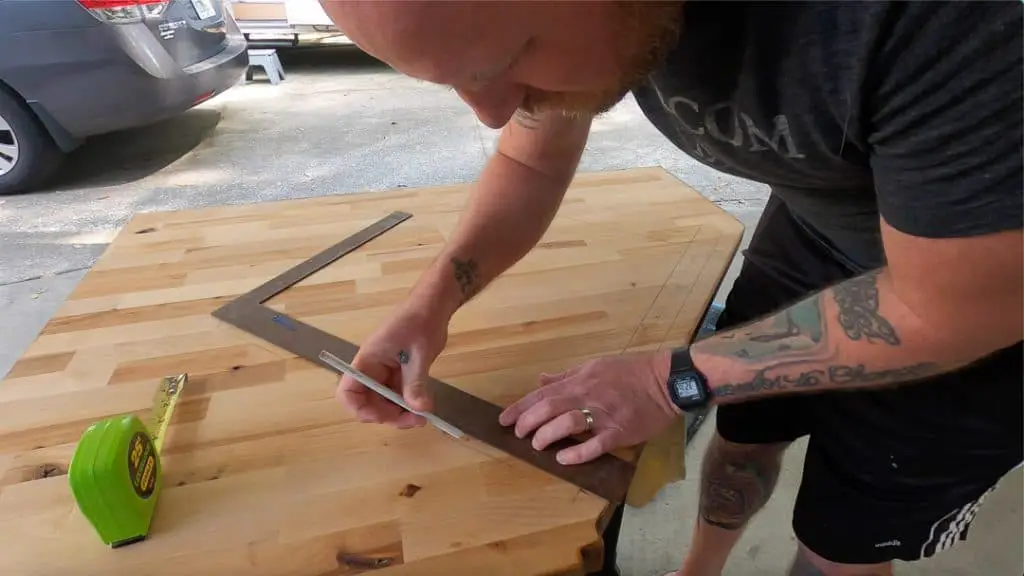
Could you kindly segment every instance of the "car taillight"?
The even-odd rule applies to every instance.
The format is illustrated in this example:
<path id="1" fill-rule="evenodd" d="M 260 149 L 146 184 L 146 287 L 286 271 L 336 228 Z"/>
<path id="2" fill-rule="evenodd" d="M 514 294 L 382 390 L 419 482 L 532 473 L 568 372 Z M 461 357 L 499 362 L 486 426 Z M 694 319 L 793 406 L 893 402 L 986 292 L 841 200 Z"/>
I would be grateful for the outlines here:
<path id="1" fill-rule="evenodd" d="M 81 5 L 99 19 L 114 24 L 124 24 L 141 22 L 146 19 L 161 17 L 170 0 L 77 0 Z"/>

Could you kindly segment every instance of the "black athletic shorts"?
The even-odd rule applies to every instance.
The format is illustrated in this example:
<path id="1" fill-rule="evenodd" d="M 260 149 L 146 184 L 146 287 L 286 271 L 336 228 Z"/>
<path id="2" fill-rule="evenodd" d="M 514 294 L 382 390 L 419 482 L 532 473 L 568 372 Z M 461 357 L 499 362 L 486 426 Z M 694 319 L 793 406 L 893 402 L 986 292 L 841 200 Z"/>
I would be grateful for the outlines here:
<path id="1" fill-rule="evenodd" d="M 1022 462 L 1024 387 L 1022 345 L 1018 343 L 958 372 L 944 375 L 922 384 L 890 389 L 781 397 L 721 406 L 717 410 L 717 432 L 726 440 L 741 444 L 786 442 L 809 434 L 805 466 L 792 520 L 795 534 L 810 550 L 831 561 L 850 564 L 883 562 L 895 559 L 911 561 L 931 556 L 966 538 L 968 528 L 983 500 L 999 479 Z M 773 196 L 754 232 L 740 272 L 717 324 L 719 331 L 759 318 L 826 286 L 862 272 L 831 251 L 796 220 L 781 202 Z"/>

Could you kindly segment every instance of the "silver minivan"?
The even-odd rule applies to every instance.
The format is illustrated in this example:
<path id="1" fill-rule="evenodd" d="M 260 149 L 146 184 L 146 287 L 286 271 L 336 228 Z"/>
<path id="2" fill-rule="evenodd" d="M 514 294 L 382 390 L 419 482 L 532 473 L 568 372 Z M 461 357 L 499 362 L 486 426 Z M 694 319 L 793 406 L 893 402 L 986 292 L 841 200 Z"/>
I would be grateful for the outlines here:
<path id="1" fill-rule="evenodd" d="M 229 89 L 240 80 L 248 66 L 247 43 L 221 0 L 0 0 L 0 194 L 22 193 L 43 186 L 59 167 L 62 157 L 90 136 L 154 122 L 180 113 Z"/>

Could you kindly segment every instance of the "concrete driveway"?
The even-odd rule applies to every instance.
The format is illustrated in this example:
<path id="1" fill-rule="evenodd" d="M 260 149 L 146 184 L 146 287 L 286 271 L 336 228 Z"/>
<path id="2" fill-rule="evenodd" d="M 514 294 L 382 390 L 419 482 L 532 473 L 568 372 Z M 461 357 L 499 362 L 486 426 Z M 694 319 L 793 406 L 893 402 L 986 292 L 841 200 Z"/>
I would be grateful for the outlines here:
<path id="1" fill-rule="evenodd" d="M 314 49 L 281 54 L 289 79 L 273 87 L 261 77 L 175 119 L 152 126 L 94 139 L 72 155 L 61 179 L 50 191 L 0 199 L 0 307 L 7 322 L 0 341 L 0 374 L 5 374 L 121 226 L 136 212 L 188 208 L 468 181 L 474 181 L 498 134 L 480 124 L 452 91 L 399 76 L 353 49 Z M 752 226 L 768 193 L 763 186 L 722 175 L 687 158 L 668 143 L 645 120 L 630 99 L 598 121 L 580 169 L 585 171 L 661 165 Z M 1019 575 L 1022 571 L 1021 474 L 1017 471 L 981 510 L 968 542 L 927 565 L 898 567 L 898 574 L 952 574 Z M 697 473 L 670 488 L 646 508 L 627 512 L 620 549 L 623 576 L 657 576 L 677 566 L 689 541 L 696 510 Z M 791 507 L 799 482 L 803 445 L 791 448 L 775 497 L 741 540 L 726 571 L 728 575 L 784 574 L 795 545 L 790 528 Z M 712 426 L 705 425 L 691 446 L 690 470 L 696 471 Z"/>

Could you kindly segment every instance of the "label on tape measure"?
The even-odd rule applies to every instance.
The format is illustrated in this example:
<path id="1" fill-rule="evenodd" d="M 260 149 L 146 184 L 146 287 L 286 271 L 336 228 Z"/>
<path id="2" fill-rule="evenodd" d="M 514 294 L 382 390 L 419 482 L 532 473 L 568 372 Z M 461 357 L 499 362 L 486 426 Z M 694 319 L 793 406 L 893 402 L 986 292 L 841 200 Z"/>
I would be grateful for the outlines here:
<path id="1" fill-rule="evenodd" d="M 155 448 L 147 435 L 141 432 L 135 432 L 129 444 L 128 473 L 134 491 L 140 498 L 147 499 L 151 496 L 156 484 L 156 461 Z"/>

